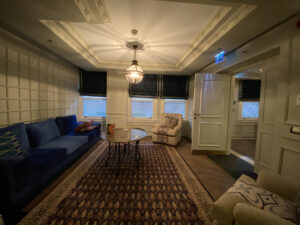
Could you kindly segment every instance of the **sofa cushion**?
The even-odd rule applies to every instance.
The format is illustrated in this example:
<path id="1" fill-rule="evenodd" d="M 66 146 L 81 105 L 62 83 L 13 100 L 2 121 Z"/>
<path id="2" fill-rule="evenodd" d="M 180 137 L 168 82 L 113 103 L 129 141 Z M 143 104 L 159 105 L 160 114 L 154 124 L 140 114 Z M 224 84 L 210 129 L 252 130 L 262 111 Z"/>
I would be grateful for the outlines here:
<path id="1" fill-rule="evenodd" d="M 22 123 L 0 129 L 0 157 L 24 156 L 27 154 L 27 150 L 26 150 L 29 146 L 27 134 L 26 135 L 25 125 Z"/>
<path id="2" fill-rule="evenodd" d="M 57 125 L 62 135 L 64 135 L 75 130 L 77 126 L 77 122 L 76 115 L 71 115 L 69 116 L 57 117 L 56 120 Z"/>
<path id="3" fill-rule="evenodd" d="M 19 124 L 14 124 L 14 125 L 3 128 L 0 129 L 0 134 L 5 132 L 8 131 L 12 131 L 16 133 L 18 135 L 16 135 L 19 141 L 20 145 L 22 149 L 28 149 L 30 148 L 29 141 L 26 130 L 25 124 L 23 123 L 17 123 Z"/>
<path id="4" fill-rule="evenodd" d="M 67 150 L 66 154 L 69 155 L 75 151 L 83 145 L 88 142 L 88 137 L 86 136 L 70 136 L 64 135 L 66 136 L 61 136 L 45 144 L 38 147 L 38 148 L 42 149 L 43 148 L 64 148 Z"/>
<path id="5" fill-rule="evenodd" d="M 49 119 L 44 121 L 30 124 L 26 125 L 27 130 L 31 146 L 31 147 L 35 147 L 43 145 L 56 138 L 60 136 L 60 132 L 56 124 L 54 119 Z"/>
<path id="6" fill-rule="evenodd" d="M 272 213 L 282 218 L 296 223 L 296 213 L 295 204 L 280 196 L 266 190 L 261 187 L 257 184 L 248 181 L 243 179 L 239 179 L 229 190 L 224 194 L 233 197 L 239 197 L 244 200 L 245 200 L 250 204 L 267 212 Z"/>

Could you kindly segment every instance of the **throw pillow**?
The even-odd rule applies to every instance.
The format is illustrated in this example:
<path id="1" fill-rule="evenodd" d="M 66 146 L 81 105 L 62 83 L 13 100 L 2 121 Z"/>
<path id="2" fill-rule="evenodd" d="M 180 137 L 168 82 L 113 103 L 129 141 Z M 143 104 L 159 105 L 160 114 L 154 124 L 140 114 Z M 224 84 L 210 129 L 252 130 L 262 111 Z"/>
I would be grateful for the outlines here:
<path id="1" fill-rule="evenodd" d="M 250 183 L 244 180 L 240 179 L 225 193 L 228 195 L 232 195 L 239 196 L 246 200 L 252 205 L 263 210 L 276 215 L 282 218 L 296 223 L 295 204 L 291 202 L 286 199 L 264 189 L 257 184 Z"/>
<path id="2" fill-rule="evenodd" d="M 89 122 L 83 122 L 82 124 L 78 125 L 74 131 L 77 132 L 79 132 L 84 129 L 90 125 Z"/>
<path id="3" fill-rule="evenodd" d="M 0 157 L 20 156 L 26 155 L 27 151 L 21 148 L 21 145 L 18 136 L 19 136 L 17 131 L 11 130 L 9 130 L 0 134 Z"/>
<path id="4" fill-rule="evenodd" d="M 165 127 L 173 129 L 173 128 L 177 126 L 178 122 L 178 119 L 176 118 L 171 117 L 168 116 L 164 117 L 164 118 L 162 122 L 162 127 Z"/>
<path id="5" fill-rule="evenodd" d="M 92 125 L 87 127 L 83 130 L 81 131 L 89 131 L 93 130 L 98 126 L 94 125 Z"/>

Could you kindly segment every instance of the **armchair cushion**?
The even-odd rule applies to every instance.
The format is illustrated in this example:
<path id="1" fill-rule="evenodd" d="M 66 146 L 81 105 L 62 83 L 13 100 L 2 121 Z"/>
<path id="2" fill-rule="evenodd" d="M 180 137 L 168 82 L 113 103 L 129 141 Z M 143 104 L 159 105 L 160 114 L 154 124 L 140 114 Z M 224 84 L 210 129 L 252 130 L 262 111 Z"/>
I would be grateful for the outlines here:
<path id="1" fill-rule="evenodd" d="M 162 120 L 162 122 L 161 126 L 164 127 L 172 129 L 177 126 L 178 122 L 178 119 L 174 117 L 169 116 L 165 116 Z"/>
<path id="2" fill-rule="evenodd" d="M 168 128 L 166 127 L 155 127 L 152 129 L 152 133 L 157 134 L 169 136 L 176 136 L 176 134 L 175 129 Z"/>
<path id="3" fill-rule="evenodd" d="M 296 179 L 291 179 L 287 177 L 284 177 L 280 175 L 274 174 L 268 171 L 261 171 L 258 176 L 257 181 L 258 184 L 265 189 L 271 192 L 281 196 L 293 202 L 295 202 L 298 190 L 300 190 L 300 181 Z"/>
<path id="4" fill-rule="evenodd" d="M 277 215 L 277 216 L 292 222 L 296 223 L 296 213 L 295 204 L 280 196 L 274 193 L 268 191 L 264 189 L 257 184 L 250 183 L 240 178 L 226 193 L 226 195 L 239 196 L 244 199 L 250 204 L 255 207 L 267 212 Z"/>
<path id="5" fill-rule="evenodd" d="M 244 225 L 252 225 L 256 224 L 271 225 L 294 225 L 294 223 L 281 218 L 273 214 L 260 209 L 245 203 L 237 203 L 235 207 L 233 212 L 235 220 L 235 224 Z"/>

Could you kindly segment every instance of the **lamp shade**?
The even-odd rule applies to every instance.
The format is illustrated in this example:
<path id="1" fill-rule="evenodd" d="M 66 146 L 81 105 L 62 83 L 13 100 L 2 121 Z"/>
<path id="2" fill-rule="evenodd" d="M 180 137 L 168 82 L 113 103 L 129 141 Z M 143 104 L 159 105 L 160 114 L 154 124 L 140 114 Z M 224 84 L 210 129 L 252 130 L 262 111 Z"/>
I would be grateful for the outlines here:
<path id="1" fill-rule="evenodd" d="M 126 73 L 126 78 L 129 83 L 135 84 L 140 83 L 143 79 L 143 70 L 139 65 L 138 67 L 137 61 L 134 60 L 132 65 L 131 66 L 127 68 Z"/>

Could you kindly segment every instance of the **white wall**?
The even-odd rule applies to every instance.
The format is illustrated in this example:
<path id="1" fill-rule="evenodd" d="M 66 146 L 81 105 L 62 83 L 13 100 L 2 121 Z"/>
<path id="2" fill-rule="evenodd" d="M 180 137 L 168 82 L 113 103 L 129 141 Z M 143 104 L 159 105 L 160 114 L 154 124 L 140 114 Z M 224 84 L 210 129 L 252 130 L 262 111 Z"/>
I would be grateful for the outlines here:
<path id="1" fill-rule="evenodd" d="M 79 70 L 76 68 L 49 54 L 8 32 L 0 28 L 0 128 L 14 123 L 21 122 L 28 123 L 62 115 L 77 113 L 78 88 L 79 82 Z"/>
<path id="2" fill-rule="evenodd" d="M 300 135 L 291 133 L 290 130 L 292 126 L 300 126 L 300 105 L 296 105 L 296 99 L 300 92 L 300 59 L 299 55 L 300 49 L 300 30 L 296 25 L 300 18 L 299 16 L 294 18 L 277 28 L 255 40 L 249 43 L 245 46 L 227 57 L 225 61 L 219 65 L 206 68 L 204 72 L 235 72 L 257 64 L 261 64 L 263 69 L 262 80 L 262 86 L 260 112 L 260 117 L 258 123 L 258 131 L 255 162 L 255 171 L 268 170 L 299 180 L 300 178 Z M 249 54 L 243 54 L 245 48 Z"/>

